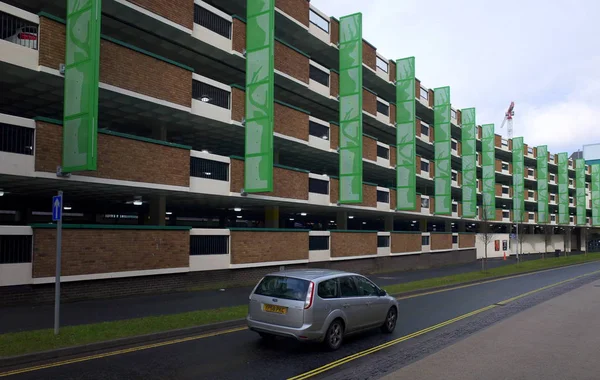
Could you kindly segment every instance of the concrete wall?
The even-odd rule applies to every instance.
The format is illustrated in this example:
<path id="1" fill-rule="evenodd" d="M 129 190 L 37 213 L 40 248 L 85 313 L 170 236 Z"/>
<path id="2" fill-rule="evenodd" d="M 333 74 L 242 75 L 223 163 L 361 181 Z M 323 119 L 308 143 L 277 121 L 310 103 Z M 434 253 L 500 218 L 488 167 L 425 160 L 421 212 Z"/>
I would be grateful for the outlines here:
<path id="1" fill-rule="evenodd" d="M 529 234 L 525 236 L 520 252 L 524 254 L 534 253 L 549 252 L 553 253 L 556 249 L 565 250 L 565 235 L 552 235 L 551 242 L 545 250 L 545 240 L 543 234 L 537 234 L 533 235 Z M 502 249 L 502 240 L 510 241 L 506 255 L 516 254 L 517 244 L 517 239 L 510 239 L 510 234 L 494 234 L 492 240 L 488 246 L 488 258 L 492 258 L 503 257 L 504 253 Z M 481 238 L 482 234 L 477 234 L 476 240 L 477 258 L 480 259 L 484 257 L 484 245 Z M 500 251 L 495 251 L 495 240 L 500 240 Z M 577 249 L 576 244 L 576 238 L 574 235 L 572 248 L 573 250 Z"/>

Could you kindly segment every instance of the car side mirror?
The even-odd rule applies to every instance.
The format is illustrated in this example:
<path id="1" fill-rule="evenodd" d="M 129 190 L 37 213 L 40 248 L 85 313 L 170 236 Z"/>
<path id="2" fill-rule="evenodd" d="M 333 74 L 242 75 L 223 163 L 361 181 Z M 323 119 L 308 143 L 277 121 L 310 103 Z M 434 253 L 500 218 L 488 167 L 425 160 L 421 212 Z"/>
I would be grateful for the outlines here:
<path id="1" fill-rule="evenodd" d="M 381 289 L 379 289 L 379 295 L 380 297 L 388 295 L 387 294 L 387 292 L 385 290 Z"/>

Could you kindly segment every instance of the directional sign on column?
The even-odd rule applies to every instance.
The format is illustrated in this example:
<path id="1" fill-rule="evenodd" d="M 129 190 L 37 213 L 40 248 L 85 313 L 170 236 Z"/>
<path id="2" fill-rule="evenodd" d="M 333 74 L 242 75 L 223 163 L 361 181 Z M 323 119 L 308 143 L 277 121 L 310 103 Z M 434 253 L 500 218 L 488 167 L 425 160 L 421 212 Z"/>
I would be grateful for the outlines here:
<path id="1" fill-rule="evenodd" d="M 56 195 L 58 196 L 53 196 L 52 201 L 52 220 L 54 221 L 58 221 L 61 219 L 62 213 L 62 195 Z"/>

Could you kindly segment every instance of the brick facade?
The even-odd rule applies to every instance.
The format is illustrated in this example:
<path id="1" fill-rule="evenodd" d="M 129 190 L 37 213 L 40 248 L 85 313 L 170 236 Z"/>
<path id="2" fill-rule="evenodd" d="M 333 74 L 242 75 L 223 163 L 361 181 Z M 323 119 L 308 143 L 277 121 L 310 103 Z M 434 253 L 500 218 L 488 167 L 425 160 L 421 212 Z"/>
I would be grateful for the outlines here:
<path id="1" fill-rule="evenodd" d="M 369 113 L 374 116 L 378 115 L 377 114 L 377 99 L 376 95 L 369 91 L 363 88 L 363 109 L 364 111 Z"/>
<path id="2" fill-rule="evenodd" d="M 63 229 L 62 250 L 62 276 L 68 276 L 116 272 L 189 267 L 189 231 L 165 230 L 81 229 L 67 229 Z M 35 229 L 33 237 L 33 278 L 50 277 L 55 276 L 56 238 L 56 229 Z"/>
<path id="3" fill-rule="evenodd" d="M 258 231 L 231 231 L 231 264 L 237 264 L 258 263 L 265 262 L 299 260 L 307 260 L 309 249 L 309 233 L 305 231 L 293 232 L 271 232 L 256 230 Z"/>
<path id="4" fill-rule="evenodd" d="M 188 107 L 191 107 L 192 85 L 192 73 L 185 69 L 101 38 L 100 51 L 100 82 L 148 96 Z M 57 70 L 60 63 L 64 63 L 65 51 L 65 25 L 55 21 L 40 17 L 40 64 Z"/>
<path id="5" fill-rule="evenodd" d="M 360 205 L 360 206 L 377 208 L 377 187 L 372 185 L 364 184 L 363 182 L 363 201 Z"/>
<path id="6" fill-rule="evenodd" d="M 190 150 L 99 133 L 98 138 L 98 162 L 97 171 L 87 171 L 77 173 L 84 176 L 120 180 L 161 184 L 188 187 L 190 175 Z M 41 122 L 36 123 L 35 166 L 36 171 L 56 173 L 56 168 L 62 163 L 62 126 Z"/>
<path id="7" fill-rule="evenodd" d="M 192 0 L 171 0 L 167 1 L 159 0 L 128 0 L 131 2 L 154 13 L 189 29 L 193 29 L 194 1 Z"/>
<path id="8" fill-rule="evenodd" d="M 235 87 L 232 87 L 232 91 L 231 96 L 232 105 L 231 110 L 232 120 L 240 122 L 245 118 L 245 91 Z"/>
<path id="9" fill-rule="evenodd" d="M 337 149 L 339 145 L 339 126 L 335 124 L 331 123 L 330 124 L 330 149 Z"/>
<path id="10" fill-rule="evenodd" d="M 275 45 L 275 69 L 303 82 L 307 84 L 309 83 L 309 58 L 276 40 Z"/>
<path id="11" fill-rule="evenodd" d="M 352 256 L 377 255 L 377 233 L 375 232 L 356 233 L 350 232 L 341 232 L 331 231 L 331 257 L 347 257 Z"/>
<path id="12" fill-rule="evenodd" d="M 275 121 L 274 126 L 274 131 L 282 134 L 302 140 L 308 141 L 309 137 L 309 116 L 308 114 L 294 109 L 278 103 L 274 103 L 274 117 Z"/>
<path id="13" fill-rule="evenodd" d="M 447 250 L 452 249 L 452 234 L 448 233 L 432 233 L 430 236 L 430 244 L 431 250 Z"/>
<path id="14" fill-rule="evenodd" d="M 234 17 L 232 25 L 232 49 L 240 53 L 243 53 L 246 47 L 246 24 L 242 21 Z"/>
<path id="15" fill-rule="evenodd" d="M 363 64 L 364 64 L 374 70 L 376 70 L 376 49 L 364 40 L 363 41 Z"/>
<path id="16" fill-rule="evenodd" d="M 335 178 L 330 178 L 330 203 L 335 204 L 338 202 L 339 198 L 339 180 Z"/>
<path id="17" fill-rule="evenodd" d="M 333 71 L 330 71 L 330 95 L 336 98 L 339 94 L 339 74 Z"/>
<path id="18" fill-rule="evenodd" d="M 274 167 L 273 176 L 273 192 L 269 193 L 257 193 L 264 195 L 287 198 L 304 200 L 308 200 L 308 173 L 278 167 Z M 231 177 L 230 191 L 238 193 L 244 186 L 244 161 L 237 159 L 231 159 L 230 171 Z"/>
<path id="19" fill-rule="evenodd" d="M 309 26 L 309 12 L 310 0 L 276 0 L 275 6 L 288 15 L 307 27 Z"/>
<path id="20" fill-rule="evenodd" d="M 332 18 L 330 20 L 330 42 L 336 45 L 339 43 L 339 21 Z"/>
<path id="21" fill-rule="evenodd" d="M 475 247 L 475 243 L 476 235 L 474 234 L 461 233 L 460 235 L 459 233 L 459 248 L 468 248 Z"/>
<path id="22" fill-rule="evenodd" d="M 420 252 L 422 249 L 422 244 L 421 233 L 391 233 L 391 253 Z"/>
<path id="23" fill-rule="evenodd" d="M 392 125 L 393 124 L 396 122 L 396 106 L 392 103 L 390 103 L 389 114 L 389 121 Z"/>
<path id="24" fill-rule="evenodd" d="M 389 76 L 389 81 L 393 83 L 397 82 L 396 81 L 396 74 L 397 68 L 396 64 L 393 60 L 389 60 L 389 70 L 388 68 Z"/>
<path id="25" fill-rule="evenodd" d="M 377 140 L 374 139 L 370 137 L 366 136 L 363 135 L 363 158 L 368 160 L 375 161 L 377 160 Z"/>

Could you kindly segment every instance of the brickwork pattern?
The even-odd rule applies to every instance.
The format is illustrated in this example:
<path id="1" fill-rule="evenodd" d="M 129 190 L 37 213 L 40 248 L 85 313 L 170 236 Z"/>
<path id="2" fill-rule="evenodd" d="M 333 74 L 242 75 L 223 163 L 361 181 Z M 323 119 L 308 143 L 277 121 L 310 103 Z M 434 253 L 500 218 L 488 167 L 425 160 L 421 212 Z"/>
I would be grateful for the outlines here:
<path id="1" fill-rule="evenodd" d="M 275 5 L 278 8 L 307 27 L 309 26 L 309 0 L 276 0 Z"/>
<path id="2" fill-rule="evenodd" d="M 275 69 L 303 82 L 307 84 L 309 83 L 309 58 L 287 46 L 277 41 L 275 43 Z"/>
<path id="3" fill-rule="evenodd" d="M 421 233 L 391 233 L 391 252 L 394 253 L 417 252 L 421 251 L 422 247 Z"/>
<path id="4" fill-rule="evenodd" d="M 349 233 L 331 231 L 331 257 L 348 257 L 352 256 L 377 255 L 377 232 L 369 233 L 355 233 L 347 232 Z"/>
<path id="5" fill-rule="evenodd" d="M 433 233 L 430 235 L 431 245 L 430 243 L 431 250 L 441 250 L 452 249 L 452 235 L 448 233 Z"/>
<path id="6" fill-rule="evenodd" d="M 378 115 L 377 114 L 377 100 L 376 95 L 365 89 L 363 89 L 363 109 L 364 111 L 369 113 L 374 116 Z"/>
<path id="7" fill-rule="evenodd" d="M 364 39 L 363 41 L 363 64 L 364 64 L 374 70 L 376 70 L 376 49 L 365 41 Z"/>
<path id="8" fill-rule="evenodd" d="M 331 123 L 330 124 L 330 148 L 334 150 L 338 148 L 339 144 L 339 126 L 335 124 Z"/>
<path id="9" fill-rule="evenodd" d="M 133 3 L 171 21 L 190 29 L 193 29 L 194 0 L 171 0 L 167 1 L 161 0 L 129 0 Z"/>
<path id="10" fill-rule="evenodd" d="M 308 173 L 275 167 L 273 172 L 274 178 L 273 192 L 269 193 L 258 193 L 256 194 L 279 197 L 304 200 L 308 200 Z M 231 168 L 231 176 L 230 191 L 239 193 L 244 185 L 244 161 L 236 159 L 231 159 L 230 170 Z"/>
<path id="11" fill-rule="evenodd" d="M 396 107 L 394 104 L 390 103 L 389 114 L 389 121 L 392 125 L 393 124 L 396 122 Z"/>
<path id="12" fill-rule="evenodd" d="M 377 140 L 374 139 L 370 137 L 366 136 L 363 135 L 363 158 L 368 160 L 375 161 L 377 160 Z"/>
<path id="13" fill-rule="evenodd" d="M 339 94 L 339 76 L 336 72 L 330 71 L 330 95 L 336 98 Z"/>
<path id="14" fill-rule="evenodd" d="M 189 246 L 190 240 L 188 231 L 146 230 L 130 230 L 64 229 L 63 233 L 62 254 L 62 275 L 66 276 L 129 271 L 189 267 Z M 33 254 L 33 278 L 54 276 L 55 272 L 56 242 L 56 229 L 36 229 L 34 233 Z"/>
<path id="15" fill-rule="evenodd" d="M 388 68 L 389 76 L 389 81 L 393 83 L 395 83 L 396 79 L 396 73 L 397 67 L 395 62 L 391 60 L 389 60 L 389 70 Z"/>
<path id="16" fill-rule="evenodd" d="M 234 17 L 232 25 L 233 29 L 232 32 L 233 37 L 232 38 L 232 49 L 240 53 L 243 53 L 246 47 L 246 24 L 242 21 Z"/>
<path id="17" fill-rule="evenodd" d="M 309 249 L 309 232 L 289 232 L 231 231 L 231 264 L 238 264 L 267 262 L 297 260 L 307 260 Z"/>
<path id="18" fill-rule="evenodd" d="M 474 234 L 470 234 L 462 233 L 460 234 L 459 235 L 459 248 L 470 248 L 475 247 L 475 243 L 476 235 Z"/>
<path id="19" fill-rule="evenodd" d="M 337 203 L 339 199 L 339 180 L 334 178 L 330 178 L 330 203 L 334 204 L 338 204 Z"/>
<path id="20" fill-rule="evenodd" d="M 190 155 L 189 150 L 130 139 L 99 133 L 98 138 L 98 164 L 97 171 L 86 171 L 77 173 L 85 176 L 139 182 L 156 183 L 168 185 L 189 187 L 190 173 Z M 37 122 L 36 128 L 35 161 L 35 170 L 38 171 L 55 173 L 57 167 L 62 163 L 62 126 L 41 122 Z"/>
<path id="21" fill-rule="evenodd" d="M 278 103 L 274 103 L 274 116 L 275 120 L 274 131 L 282 134 L 302 140 L 308 141 L 309 137 L 309 115 Z"/>
<path id="22" fill-rule="evenodd" d="M 234 87 L 232 87 L 232 95 L 231 93 L 232 101 L 232 120 L 240 122 L 245 118 L 245 91 Z"/>
<path id="23" fill-rule="evenodd" d="M 65 62 L 65 50 L 66 30 L 65 25 L 42 16 L 40 17 L 39 32 L 39 42 L 38 46 L 39 52 L 39 65 L 58 70 L 60 64 Z"/>
<path id="24" fill-rule="evenodd" d="M 332 18 L 330 20 L 330 42 L 336 45 L 339 43 L 339 21 L 336 20 Z"/>

